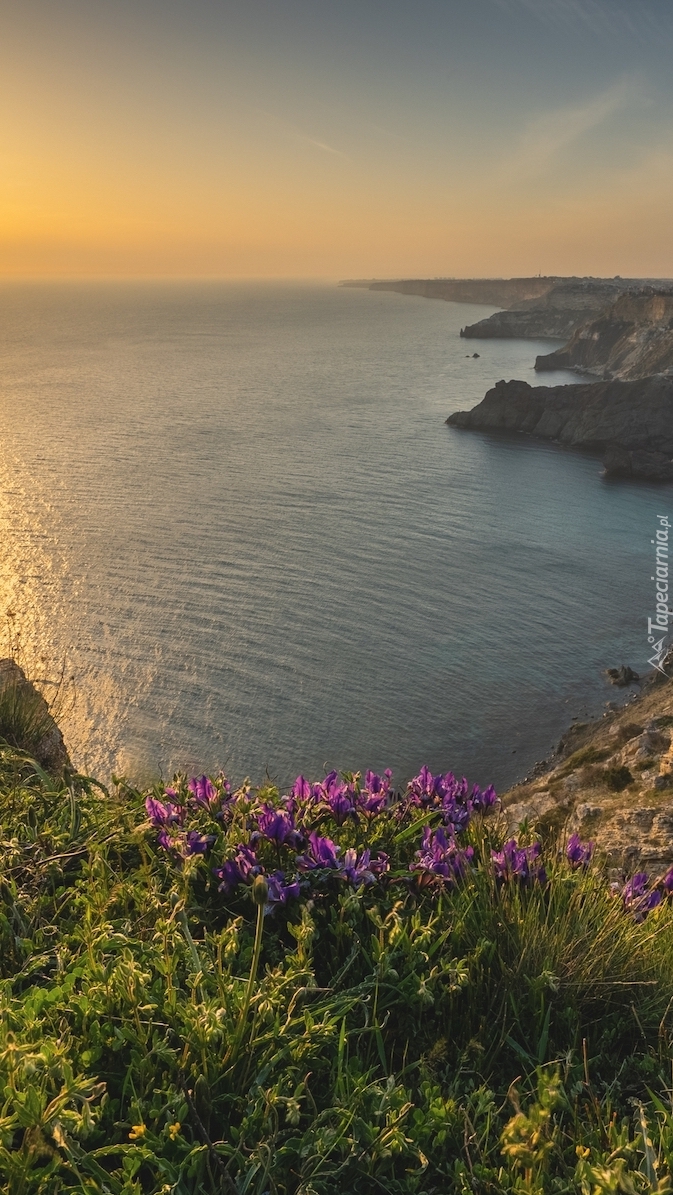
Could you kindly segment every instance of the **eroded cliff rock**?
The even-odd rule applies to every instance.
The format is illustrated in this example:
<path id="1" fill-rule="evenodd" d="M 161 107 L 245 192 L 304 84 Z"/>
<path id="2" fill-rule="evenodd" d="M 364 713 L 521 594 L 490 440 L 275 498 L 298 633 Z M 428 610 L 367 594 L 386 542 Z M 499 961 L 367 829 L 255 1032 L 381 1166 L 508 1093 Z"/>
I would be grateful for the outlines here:
<path id="1" fill-rule="evenodd" d="M 610 864 L 629 873 L 642 867 L 654 875 L 673 863 L 673 682 L 657 672 L 641 693 L 620 710 L 608 713 L 596 722 L 574 727 L 560 744 L 555 758 L 536 769 L 536 775 L 503 794 L 503 809 L 513 833 L 523 821 L 579 834 L 585 840 L 593 839 Z M 673 652 L 665 671 L 673 672 Z"/>
<path id="2" fill-rule="evenodd" d="M 635 293 L 622 295 L 596 318 L 584 322 L 574 333 L 564 347 L 550 354 L 537 356 L 535 370 L 574 369 L 601 377 L 631 380 L 662 373 L 673 374 L 673 288 L 657 289 L 649 287 Z"/>
<path id="3" fill-rule="evenodd" d="M 45 699 L 13 659 L 4 658 L 0 660 L 0 734 L 10 745 L 25 751 L 47 770 L 56 773 L 71 767 L 69 756 L 61 731 L 50 711 Z"/>
<path id="4" fill-rule="evenodd" d="M 623 280 L 583 279 L 567 279 L 558 281 L 541 294 L 512 304 L 508 310 L 498 312 L 475 324 L 466 326 L 460 335 L 467 338 L 553 338 L 566 339 L 571 336 L 577 327 L 596 317 L 605 307 L 613 302 L 629 283 Z"/>
<path id="5" fill-rule="evenodd" d="M 673 378 L 653 377 L 635 382 L 613 381 L 551 387 L 533 387 L 522 381 L 498 382 L 472 411 L 454 413 L 445 421 L 453 427 L 490 432 L 521 432 L 600 454 L 609 475 L 659 481 L 673 481 Z"/>

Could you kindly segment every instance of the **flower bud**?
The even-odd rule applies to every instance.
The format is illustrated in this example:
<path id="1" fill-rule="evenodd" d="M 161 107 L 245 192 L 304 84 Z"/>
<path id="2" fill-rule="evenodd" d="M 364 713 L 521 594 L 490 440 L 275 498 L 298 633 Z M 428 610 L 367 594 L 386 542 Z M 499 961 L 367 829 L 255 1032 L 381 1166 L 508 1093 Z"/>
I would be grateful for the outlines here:
<path id="1" fill-rule="evenodd" d="M 254 880 L 252 887 L 252 898 L 255 904 L 259 906 L 267 904 L 269 891 L 266 878 L 262 875 L 258 875 Z"/>

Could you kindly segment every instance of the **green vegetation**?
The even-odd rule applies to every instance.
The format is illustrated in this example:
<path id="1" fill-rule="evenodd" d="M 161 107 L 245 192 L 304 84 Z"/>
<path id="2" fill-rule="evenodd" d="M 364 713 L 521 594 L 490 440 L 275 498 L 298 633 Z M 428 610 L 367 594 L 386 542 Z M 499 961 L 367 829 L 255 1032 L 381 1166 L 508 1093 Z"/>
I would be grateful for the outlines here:
<path id="1" fill-rule="evenodd" d="M 9 681 L 0 687 L 0 737 L 12 746 L 32 753 L 53 727 L 53 720 L 45 700 L 37 690 L 13 677 Z"/>
<path id="2" fill-rule="evenodd" d="M 562 850 L 545 848 L 546 876 L 532 851 L 508 869 L 498 817 L 482 817 L 477 799 L 458 852 L 434 839 L 436 868 L 451 859 L 448 875 L 432 868 L 423 826 L 439 827 L 443 808 L 422 795 L 365 812 L 364 787 L 355 776 L 305 803 L 304 816 L 339 839 L 314 838 L 310 850 L 263 823 L 264 811 L 295 808 L 274 790 L 230 792 L 221 777 L 207 789 L 178 782 L 152 799 L 121 783 L 110 793 L 83 777 L 64 787 L 14 748 L 0 747 L 1 834 L 0 877 L 0 1185 L 9 1195 L 138 1194 L 314 1195 L 433 1192 L 668 1192 L 673 1153 L 672 1059 L 673 999 L 673 913 L 668 899 L 625 907 L 595 866 L 571 865 Z M 247 876 L 232 854 L 244 842 L 254 845 L 259 866 Z M 299 849 L 298 898 L 284 882 Z M 323 843 L 332 843 L 335 865 L 314 862 Z M 348 798 L 355 812 L 338 813 Z"/>

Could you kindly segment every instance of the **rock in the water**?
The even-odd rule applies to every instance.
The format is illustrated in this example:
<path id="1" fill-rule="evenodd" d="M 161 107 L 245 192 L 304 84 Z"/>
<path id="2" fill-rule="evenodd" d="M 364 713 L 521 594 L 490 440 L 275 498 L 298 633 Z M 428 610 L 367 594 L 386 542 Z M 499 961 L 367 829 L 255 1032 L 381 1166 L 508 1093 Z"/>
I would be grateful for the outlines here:
<path id="1" fill-rule="evenodd" d="M 607 474 L 659 481 L 673 481 L 673 378 L 658 376 L 630 382 L 614 381 L 550 387 L 532 387 L 524 381 L 499 381 L 471 411 L 454 413 L 445 421 L 453 427 L 491 432 L 522 432 L 600 454 L 605 464 Z"/>
<path id="2" fill-rule="evenodd" d="M 611 668 L 606 670 L 606 674 L 611 678 L 611 684 L 621 687 L 624 687 L 637 682 L 641 679 L 630 667 L 623 665 L 619 668 Z"/>

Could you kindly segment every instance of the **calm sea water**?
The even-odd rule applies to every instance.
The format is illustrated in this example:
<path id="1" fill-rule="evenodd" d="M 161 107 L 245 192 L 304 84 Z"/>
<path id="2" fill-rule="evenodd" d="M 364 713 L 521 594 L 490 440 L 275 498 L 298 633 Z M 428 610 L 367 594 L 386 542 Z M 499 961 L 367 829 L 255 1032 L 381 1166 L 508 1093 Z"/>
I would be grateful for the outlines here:
<path id="1" fill-rule="evenodd" d="M 597 460 L 526 440 L 495 440 L 445 427 L 449 412 L 471 406 L 501 377 L 534 378 L 532 363 L 546 343 L 459 340 L 459 327 L 489 313 L 477 307 L 330 286 L 112 283 L 83 285 L 6 285 L 0 289 L 0 603 L 31 671 L 53 682 L 63 662 L 75 681 L 63 714 L 68 742 L 79 767 L 141 779 L 178 768 L 224 768 L 237 779 L 319 774 L 323 767 L 392 767 L 400 781 L 424 763 L 504 787 L 546 752 L 572 718 L 614 697 L 601 672 L 622 661 L 640 669 L 646 658 L 645 620 L 650 610 L 650 538 L 671 491 L 604 481 Z M 551 384 L 570 376 L 543 376 Z"/>

